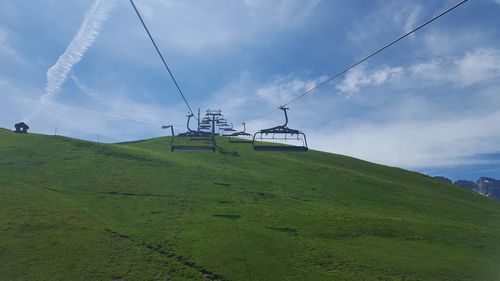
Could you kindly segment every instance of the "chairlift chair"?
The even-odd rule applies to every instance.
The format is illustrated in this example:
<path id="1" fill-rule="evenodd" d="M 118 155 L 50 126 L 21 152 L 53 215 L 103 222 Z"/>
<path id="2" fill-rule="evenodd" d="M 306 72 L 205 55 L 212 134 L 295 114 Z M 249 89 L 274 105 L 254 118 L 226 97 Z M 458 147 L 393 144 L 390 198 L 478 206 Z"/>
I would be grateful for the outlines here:
<path id="1" fill-rule="evenodd" d="M 222 136 L 228 136 L 228 137 L 234 133 L 235 132 L 237 131 L 233 128 L 232 122 L 231 125 L 228 124 L 224 126 L 220 126 L 219 128 L 222 132 Z"/>
<path id="2" fill-rule="evenodd" d="M 279 109 L 283 110 L 285 117 L 285 122 L 283 125 L 261 130 L 254 134 L 252 143 L 254 150 L 261 151 L 308 151 L 306 136 L 303 132 L 295 129 L 291 129 L 287 127 L 288 121 L 287 111 L 289 108 L 282 106 Z M 291 142 L 289 141 L 294 141 L 300 145 L 291 145 L 286 142 Z"/>
<path id="3" fill-rule="evenodd" d="M 223 125 L 228 124 L 226 119 L 222 118 L 220 118 L 217 120 L 217 124 L 219 124 Z"/>
<path id="4" fill-rule="evenodd" d="M 189 114 L 185 116 L 188 118 L 186 126 L 188 132 L 180 133 L 176 136 L 178 137 L 187 138 L 192 141 L 205 141 L 203 142 L 211 141 L 211 134 L 207 133 L 208 132 L 203 132 L 198 129 L 199 130 L 194 130 L 190 128 L 190 121 L 193 116 L 194 118 L 194 114 Z"/>
<path id="5" fill-rule="evenodd" d="M 228 135 L 229 142 L 232 143 L 253 143 L 253 139 L 251 134 L 246 132 L 246 123 L 244 122 L 242 123 L 243 127 L 243 131 L 235 132 L 231 134 Z"/>
<path id="6" fill-rule="evenodd" d="M 188 131 L 184 133 L 181 133 L 175 136 L 173 126 L 171 125 L 161 127 L 164 129 L 170 128 L 172 137 L 170 142 L 171 152 L 215 152 L 215 144 L 214 137 L 210 133 L 206 132 L 197 131 L 190 129 L 189 124 L 190 118 L 194 116 L 193 114 L 188 115 L 187 127 Z M 194 140 L 198 143 L 193 144 Z"/>
<path id="7" fill-rule="evenodd" d="M 228 137 L 230 136 L 235 132 L 237 131 L 231 128 L 225 128 L 227 129 L 222 129 L 222 136 L 225 136 Z"/>

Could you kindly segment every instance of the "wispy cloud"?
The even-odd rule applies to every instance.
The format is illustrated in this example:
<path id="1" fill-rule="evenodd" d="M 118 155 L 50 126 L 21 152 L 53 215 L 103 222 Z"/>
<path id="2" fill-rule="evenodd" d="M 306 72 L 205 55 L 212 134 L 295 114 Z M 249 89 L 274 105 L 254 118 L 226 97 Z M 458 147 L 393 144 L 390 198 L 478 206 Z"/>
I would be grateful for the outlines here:
<path id="1" fill-rule="evenodd" d="M 299 78 L 292 74 L 285 76 L 279 76 L 269 83 L 263 86 L 258 88 L 256 92 L 258 97 L 267 102 L 277 106 L 281 104 L 285 103 L 298 96 L 302 94 L 308 90 L 314 87 L 326 79 L 326 76 L 323 76 L 311 79 L 306 79 L 306 80 Z"/>
<path id="2" fill-rule="evenodd" d="M 402 67 L 386 67 L 381 69 L 374 71 L 370 73 L 366 73 L 362 68 L 354 69 L 348 72 L 345 78 L 342 82 L 337 85 L 338 90 L 349 95 L 353 94 L 359 91 L 361 87 L 381 85 L 383 83 L 397 79 L 403 74 L 404 70 Z"/>
<path id="3" fill-rule="evenodd" d="M 75 75 L 71 75 L 71 79 L 75 84 L 80 91 L 85 94 L 94 99 L 99 99 L 99 94 L 96 92 L 92 90 L 82 83 L 79 78 L 78 79 Z"/>
<path id="4" fill-rule="evenodd" d="M 425 33 L 421 33 L 422 44 L 421 48 L 427 52 L 430 56 L 437 57 L 457 55 L 461 54 L 466 50 L 470 50 L 478 47 L 479 46 L 486 46 L 491 44 L 491 39 L 495 37 L 494 33 L 490 30 L 473 26 L 468 26 L 468 27 L 455 30 L 436 26 L 432 29 L 428 29 Z"/>
<path id="5" fill-rule="evenodd" d="M 184 107 L 180 106 L 175 106 L 167 108 L 156 105 L 137 102 L 131 100 L 123 97 L 121 93 L 113 93 L 110 95 L 102 95 L 97 91 L 86 85 L 74 75 L 70 76 L 80 91 L 93 99 L 98 105 L 92 106 L 102 108 L 102 111 L 95 113 L 111 117 L 143 124 L 158 128 L 165 122 L 169 122 L 178 125 L 180 124 L 178 119 L 174 119 L 166 120 L 167 116 L 183 116 Z M 89 112 L 94 112 L 90 110 L 85 110 Z"/>
<path id="6" fill-rule="evenodd" d="M 459 77 L 464 85 L 469 85 L 493 78 L 500 77 L 500 49 L 490 48 L 478 48 L 466 53 L 465 56 L 459 59 L 455 63 L 457 68 L 457 72 L 461 75 L 455 75 Z"/>
<path id="7" fill-rule="evenodd" d="M 358 68 L 349 72 L 341 82 L 337 85 L 337 89 L 343 93 L 350 95 L 359 92 L 361 88 L 366 87 L 380 86 L 387 83 L 411 85 L 418 87 L 418 85 L 422 86 L 424 81 L 426 85 L 437 84 L 441 85 L 453 83 L 453 87 L 464 87 L 490 80 L 496 78 L 500 78 L 500 49 L 492 48 L 481 48 L 471 49 L 461 56 L 444 57 L 423 62 L 416 63 L 409 66 L 400 66 L 384 67 L 368 71 L 362 68 Z"/>
<path id="8" fill-rule="evenodd" d="M 361 158 L 367 160 L 390 165 L 415 169 L 418 168 L 487 163 L 491 160 L 477 158 L 478 154 L 499 152 L 498 139 L 500 139 L 500 132 L 496 129 L 500 121 L 500 114 L 496 112 L 489 112 L 481 115 L 471 114 L 457 114 L 452 118 L 444 120 L 435 120 L 422 118 L 422 120 L 405 120 L 399 121 L 397 116 L 394 116 L 395 121 L 382 124 L 359 123 L 335 133 L 327 132 L 314 134 L 310 139 L 312 145 L 320 149 Z"/>
<path id="9" fill-rule="evenodd" d="M 395 15 L 395 22 L 401 24 L 402 24 L 404 32 L 409 32 L 414 28 L 415 28 L 420 15 L 422 9 L 421 6 L 415 5 L 402 10 L 401 13 Z"/>
<path id="10" fill-rule="evenodd" d="M 184 127 L 183 120 L 166 120 L 170 116 L 182 116 L 183 108 L 171 107 L 167 108 L 149 104 L 139 103 L 123 98 L 101 98 L 97 94 L 95 104 L 99 103 L 102 110 L 95 110 L 96 106 L 84 107 L 71 106 L 54 101 L 46 105 L 46 110 L 29 123 L 33 132 L 49 134 L 54 133 L 54 128 L 58 127 L 58 134 L 92 140 L 96 139 L 99 134 L 102 141 L 111 142 L 124 141 L 161 135 L 165 133 L 159 127 L 166 122 L 173 121 L 177 128 Z M 0 119 L 11 125 L 19 121 L 15 119 L 20 113 L 28 110 L 38 104 L 39 100 L 21 95 L 26 91 L 0 81 L 0 90 L 7 89 L 11 94 L 0 94 L 0 103 L 4 109 L 0 113 Z M 84 87 L 94 93 L 97 91 L 87 88 L 82 82 Z"/>
<path id="11" fill-rule="evenodd" d="M 431 61 L 415 64 L 409 67 L 409 79 L 424 79 L 430 83 L 453 83 L 454 86 L 459 86 L 464 87 L 483 82 L 500 77 L 500 49 L 492 48 L 485 48 L 481 47 L 470 50 L 460 57 L 451 57 L 431 60 Z"/>
<path id="12" fill-rule="evenodd" d="M 500 134 L 496 128 L 500 122 L 500 116 L 496 106 L 500 101 L 497 94 L 500 78 L 500 49 L 489 47 L 478 47 L 464 52 L 461 56 L 452 56 L 437 58 L 404 66 L 381 67 L 369 70 L 358 69 L 349 73 L 337 86 L 338 90 L 348 95 L 358 93 L 363 101 L 371 96 L 368 92 L 380 93 L 377 97 L 383 100 L 383 107 L 377 109 L 370 119 L 360 118 L 346 127 L 335 130 L 329 127 L 324 131 L 316 134 L 310 139 L 313 146 L 329 151 L 353 156 L 375 162 L 414 169 L 418 168 L 491 163 L 492 160 L 484 159 L 476 155 L 500 152 L 498 141 Z M 355 106 L 356 102 L 352 100 L 351 107 Z"/>
<path id="13" fill-rule="evenodd" d="M 5 28 L 1 26 L 0 27 L 0 57 L 1 57 L 3 61 L 11 61 L 15 63 L 29 64 L 26 61 L 23 57 L 11 44 L 10 40 L 9 40 L 11 36 L 11 32 Z"/>
<path id="14" fill-rule="evenodd" d="M 386 38 L 391 39 L 401 34 L 408 32 L 418 24 L 422 14 L 423 8 L 421 5 L 417 4 L 412 1 L 405 0 L 403 1 L 382 1 L 383 5 L 381 5 L 374 11 L 371 14 L 356 22 L 350 30 L 348 34 L 350 41 L 357 45 L 365 49 L 367 47 L 373 47 L 380 45 L 380 41 L 374 40 L 374 38 Z"/>
<path id="15" fill-rule="evenodd" d="M 75 37 L 74 37 L 65 51 L 59 58 L 57 62 L 47 71 L 47 82 L 44 95 L 40 97 L 40 104 L 32 114 L 24 118 L 24 120 L 28 121 L 41 111 L 43 107 L 52 101 L 59 93 L 63 84 L 67 79 L 69 74 L 75 65 L 82 59 L 89 47 L 91 47 L 98 35 L 102 25 L 107 18 L 114 4 L 114 0 L 96 0 L 86 14 Z"/>

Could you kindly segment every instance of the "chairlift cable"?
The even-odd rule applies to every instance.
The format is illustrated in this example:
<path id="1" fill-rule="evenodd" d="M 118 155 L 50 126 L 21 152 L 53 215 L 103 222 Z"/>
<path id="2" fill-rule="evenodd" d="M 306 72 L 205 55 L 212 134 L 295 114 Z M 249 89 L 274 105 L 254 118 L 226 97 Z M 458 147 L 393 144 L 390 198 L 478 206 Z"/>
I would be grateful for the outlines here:
<path id="1" fill-rule="evenodd" d="M 133 0 L 129 0 L 132 5 L 137 15 L 143 26 L 156 50 L 164 65 L 174 83 L 184 102 L 188 108 L 189 112 L 194 115 L 194 113 L 191 108 L 177 81 L 163 56 L 153 38 L 143 19 L 136 6 Z M 197 119 L 196 115 L 195 118 Z"/>
<path id="2" fill-rule="evenodd" d="M 323 81 L 317 85 L 309 89 L 305 92 L 282 105 L 282 106 L 286 106 L 291 104 L 309 94 L 313 92 L 322 86 L 323 86 L 334 79 L 346 73 L 357 66 L 368 60 L 399 42 L 412 34 L 426 26 L 457 8 L 469 0 L 463 0 L 432 18 L 398 38 L 385 45 L 381 48 L 360 60 L 352 64 L 338 73 L 334 75 Z M 279 110 L 281 106 L 259 116 L 261 117 Z"/>

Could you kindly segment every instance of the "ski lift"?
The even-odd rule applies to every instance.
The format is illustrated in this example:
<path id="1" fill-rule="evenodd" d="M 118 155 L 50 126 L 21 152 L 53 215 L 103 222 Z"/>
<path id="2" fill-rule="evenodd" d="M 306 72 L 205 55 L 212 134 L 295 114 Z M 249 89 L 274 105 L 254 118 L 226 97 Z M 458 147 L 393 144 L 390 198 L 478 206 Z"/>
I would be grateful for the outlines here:
<path id="1" fill-rule="evenodd" d="M 218 120 L 217 121 L 217 125 L 220 126 L 229 126 L 229 124 L 228 124 L 226 119 L 222 118 Z"/>
<path id="2" fill-rule="evenodd" d="M 214 141 L 215 140 L 215 136 L 218 136 L 223 129 L 227 128 L 227 120 L 222 117 L 223 116 L 220 109 L 218 110 L 212 110 L 208 109 L 206 112 L 205 116 L 202 121 L 203 128 L 212 130 L 211 131 L 211 133 L 214 137 Z"/>
<path id="3" fill-rule="evenodd" d="M 215 143 L 214 138 L 212 134 L 207 132 L 197 131 L 190 129 L 189 125 L 191 117 L 193 117 L 193 114 L 189 114 L 188 116 L 187 127 L 188 131 L 184 133 L 181 133 L 175 136 L 173 126 L 171 125 L 161 127 L 164 129 L 170 128 L 172 137 L 170 145 L 172 152 L 215 152 Z M 194 141 L 197 144 L 193 144 Z"/>
<path id="4" fill-rule="evenodd" d="M 279 109 L 283 110 L 285 117 L 285 122 L 283 125 L 261 130 L 255 133 L 253 137 L 253 146 L 255 150 L 262 151 L 308 151 L 307 141 L 304 133 L 300 131 L 295 129 L 291 129 L 287 127 L 288 121 L 287 111 L 289 108 L 282 106 Z M 290 143 L 292 141 L 298 145 L 291 145 Z M 266 140 L 268 142 L 261 143 Z"/>
<path id="5" fill-rule="evenodd" d="M 253 140 L 252 135 L 246 132 L 246 123 L 244 122 L 242 123 L 243 127 L 243 131 L 235 132 L 231 134 L 228 135 L 229 141 L 229 142 L 234 143 L 253 143 Z"/>
<path id="6" fill-rule="evenodd" d="M 222 136 L 228 136 L 232 135 L 232 134 L 237 131 L 233 128 L 233 126 L 232 122 L 230 126 L 229 124 L 219 126 L 219 130 L 223 131 L 222 132 Z"/>

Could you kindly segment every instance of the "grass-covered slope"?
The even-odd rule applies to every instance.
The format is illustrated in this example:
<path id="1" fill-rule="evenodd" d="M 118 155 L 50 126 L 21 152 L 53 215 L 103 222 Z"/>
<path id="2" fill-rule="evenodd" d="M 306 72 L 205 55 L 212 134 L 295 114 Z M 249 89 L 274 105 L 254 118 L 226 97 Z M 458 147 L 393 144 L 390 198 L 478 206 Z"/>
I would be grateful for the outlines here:
<path id="1" fill-rule="evenodd" d="M 500 280 L 500 203 L 416 173 L 374 164 L 343 156 L 312 151 L 306 153 L 254 152 L 247 144 L 229 144 L 220 138 L 219 142 L 228 152 L 209 154 L 171 153 L 168 147 L 168 139 L 162 138 L 124 144 L 106 145 L 66 138 L 31 134 L 21 135 L 0 129 L 0 280 L 440 280 Z"/>

